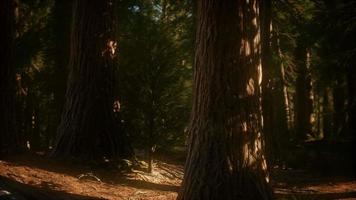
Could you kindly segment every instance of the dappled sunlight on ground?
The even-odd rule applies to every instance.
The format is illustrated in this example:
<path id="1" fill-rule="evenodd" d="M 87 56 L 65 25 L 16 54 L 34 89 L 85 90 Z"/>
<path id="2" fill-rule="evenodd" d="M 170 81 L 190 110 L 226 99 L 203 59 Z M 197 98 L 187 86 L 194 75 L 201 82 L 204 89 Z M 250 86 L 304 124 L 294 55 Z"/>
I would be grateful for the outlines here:
<path id="1" fill-rule="evenodd" d="M 138 170 L 134 170 L 129 173 L 121 174 L 116 170 L 91 170 L 87 168 L 73 167 L 75 168 L 69 168 L 54 161 L 46 161 L 45 159 L 33 158 L 27 160 L 22 157 L 18 157 L 16 163 L 13 158 L 9 161 L 0 161 L 0 176 L 13 180 L 17 182 L 45 189 L 51 191 L 62 191 L 66 193 L 75 194 L 106 199 L 175 199 L 181 182 L 182 172 L 182 167 L 168 164 L 161 162 L 157 162 L 153 173 L 149 174 Z"/>

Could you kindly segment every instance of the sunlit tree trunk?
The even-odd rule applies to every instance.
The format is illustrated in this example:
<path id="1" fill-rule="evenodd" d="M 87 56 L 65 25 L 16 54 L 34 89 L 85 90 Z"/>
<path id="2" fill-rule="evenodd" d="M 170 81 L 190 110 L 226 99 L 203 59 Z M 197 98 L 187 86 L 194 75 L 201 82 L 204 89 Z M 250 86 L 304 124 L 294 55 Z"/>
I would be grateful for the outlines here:
<path id="1" fill-rule="evenodd" d="M 274 85 L 272 56 L 271 47 L 271 28 L 272 24 L 271 17 L 271 0 L 267 0 L 262 2 L 261 9 L 261 14 L 262 18 L 261 25 L 261 41 L 262 52 L 261 56 L 263 71 L 262 89 L 263 89 L 262 97 L 263 119 L 263 130 L 265 137 L 265 141 L 267 149 L 266 154 L 268 161 L 273 162 L 274 157 L 273 153 L 276 148 L 274 144 L 274 129 L 274 118 L 275 120 L 273 109 L 273 89 Z"/>
<path id="2" fill-rule="evenodd" d="M 15 24 L 15 5 L 13 0 L 2 0 L 0 3 L 0 25 L 1 29 L 0 34 L 0 154 L 3 152 L 12 152 L 19 148 L 19 139 L 17 136 L 16 128 L 15 109 L 15 88 L 14 59 L 14 52 Z"/>
<path id="3" fill-rule="evenodd" d="M 116 24 L 114 2 L 113 0 L 90 1 L 82 0 L 74 1 L 73 20 L 71 32 L 71 49 L 69 69 L 70 71 L 66 96 L 66 102 L 60 125 L 58 128 L 56 142 L 53 154 L 54 156 L 75 157 L 82 159 L 93 159 L 116 158 L 126 156 L 130 156 L 132 152 L 124 133 L 119 131 L 114 115 L 113 107 L 115 99 L 115 87 L 114 87 L 117 62 L 116 61 Z"/>
<path id="4" fill-rule="evenodd" d="M 262 88 L 263 99 L 262 103 L 263 107 L 263 131 L 265 136 L 267 161 L 269 161 L 271 164 L 278 160 L 282 155 L 281 147 L 285 144 L 288 137 L 288 129 L 286 111 L 286 107 L 284 99 L 284 83 L 282 67 L 277 65 L 273 61 L 272 50 L 272 43 L 277 42 L 276 35 L 272 41 L 271 1 L 267 0 L 262 3 L 261 13 L 262 17 L 261 33 L 262 39 L 262 57 L 263 79 L 262 83 L 263 89 Z M 278 46 L 275 43 L 273 46 Z"/>
<path id="5" fill-rule="evenodd" d="M 297 75 L 296 82 L 295 107 L 295 119 L 296 137 L 299 141 L 307 139 L 307 134 L 311 134 L 311 124 L 310 120 L 312 112 L 311 86 L 311 81 L 310 72 L 308 68 L 309 62 L 309 53 L 306 48 L 301 41 L 297 41 L 297 45 L 296 49 L 295 58 L 297 67 L 296 68 Z"/>
<path id="6" fill-rule="evenodd" d="M 260 48 L 259 9 L 259 1 L 254 0 L 246 1 L 200 0 L 197 4 L 198 11 L 197 16 L 198 20 L 197 29 L 194 82 L 194 98 L 189 135 L 189 147 L 183 183 L 178 198 L 187 200 L 232 199 L 271 199 L 272 194 L 268 182 L 266 161 L 264 155 L 264 148 L 262 128 L 261 99 L 261 90 L 262 74 Z"/>

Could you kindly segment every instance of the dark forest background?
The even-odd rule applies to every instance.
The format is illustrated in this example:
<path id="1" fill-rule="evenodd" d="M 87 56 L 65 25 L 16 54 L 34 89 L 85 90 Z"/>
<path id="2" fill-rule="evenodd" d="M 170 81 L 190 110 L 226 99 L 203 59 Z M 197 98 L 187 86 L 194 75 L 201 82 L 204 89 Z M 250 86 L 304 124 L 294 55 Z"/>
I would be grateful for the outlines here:
<path id="1" fill-rule="evenodd" d="M 198 92 L 194 89 L 194 76 L 200 51 L 195 51 L 204 40 L 197 32 L 204 30 L 203 3 L 186 0 L 118 0 L 113 7 L 88 6 L 85 1 L 55 0 L 5 0 L 0 3 L 1 32 L 0 60 L 1 64 L 0 151 L 2 155 L 27 151 L 42 152 L 54 157 L 77 158 L 92 160 L 124 158 L 143 155 L 148 163 L 148 170 L 152 172 L 152 160 L 161 155 L 173 155 L 182 154 L 179 161 L 184 161 L 189 141 L 194 96 Z M 263 119 L 263 149 L 269 168 L 309 168 L 327 174 L 347 173 L 353 170 L 353 143 L 355 139 L 356 110 L 356 1 L 291 0 L 261 1 L 259 5 L 258 21 L 261 38 L 262 83 L 261 108 Z M 105 42 L 108 52 L 101 51 L 104 56 L 117 55 L 112 61 L 95 60 L 96 50 L 94 35 L 102 30 L 103 35 L 114 40 Z M 109 71 L 76 71 L 75 65 L 99 68 L 103 63 Z M 233 24 L 228 10 L 220 12 L 227 26 Z M 107 96 L 110 103 L 100 108 L 101 101 L 96 101 L 96 96 Z M 67 136 L 78 132 L 87 132 L 74 139 Z M 74 103 L 80 94 L 86 103 Z M 231 46 L 218 46 L 223 52 Z M 94 134 L 99 130 L 106 133 L 101 136 Z M 79 32 L 83 36 L 74 42 Z M 216 13 L 224 9 L 216 6 Z M 108 113 L 100 113 L 109 106 Z M 90 59 L 91 65 L 86 63 L 85 59 Z M 101 93 L 101 89 L 111 91 Z M 99 17 L 106 12 L 105 18 Z M 85 80 L 78 78 L 86 76 Z"/>

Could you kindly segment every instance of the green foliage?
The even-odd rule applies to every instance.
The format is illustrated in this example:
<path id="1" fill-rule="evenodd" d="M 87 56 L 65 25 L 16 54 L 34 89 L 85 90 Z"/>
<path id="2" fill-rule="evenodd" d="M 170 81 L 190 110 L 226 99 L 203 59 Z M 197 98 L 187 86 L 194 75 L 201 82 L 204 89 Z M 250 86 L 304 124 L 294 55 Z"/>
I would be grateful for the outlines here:
<path id="1" fill-rule="evenodd" d="M 155 145 L 165 148 L 175 144 L 182 144 L 185 140 L 184 128 L 186 128 L 189 116 L 190 108 L 192 56 L 191 51 L 191 39 L 185 35 L 189 27 L 189 14 L 179 10 L 167 2 L 163 5 L 159 2 L 143 1 L 139 1 L 134 4 L 125 6 L 129 11 L 128 19 L 121 23 L 119 46 L 119 90 L 122 113 L 123 124 L 126 130 L 131 136 L 135 145 L 141 148 L 147 148 Z M 166 6 L 164 12 L 161 6 Z"/>
<path id="2" fill-rule="evenodd" d="M 32 147 L 46 146 L 44 140 L 46 133 L 46 121 L 48 117 L 48 103 L 51 99 L 50 95 L 46 90 L 46 76 L 48 68 L 46 64 L 46 47 L 48 44 L 48 22 L 53 5 L 53 1 L 24 1 L 17 1 L 16 16 L 16 36 L 15 61 L 17 77 L 17 83 L 16 87 L 17 91 L 17 98 L 16 100 L 17 110 L 16 114 L 19 127 L 19 131 L 22 137 L 22 141 L 25 143 L 30 140 Z"/>
<path id="3" fill-rule="evenodd" d="M 303 46 L 309 50 L 311 57 L 307 74 L 311 80 L 313 104 L 313 117 L 312 124 L 314 128 L 314 137 L 321 137 L 320 132 L 322 124 L 332 123 L 333 117 L 336 113 L 346 114 L 343 107 L 338 108 L 334 107 L 334 98 L 327 94 L 337 90 L 346 97 L 347 80 L 346 75 L 355 63 L 353 58 L 356 52 L 355 43 L 356 26 L 355 13 L 356 1 L 333 1 L 311 0 L 295 1 L 297 0 L 282 0 L 280 1 L 273 1 L 273 10 L 272 14 L 273 22 L 273 36 L 279 40 L 278 46 L 281 51 L 281 55 L 277 55 L 278 48 L 274 48 L 275 50 L 274 57 L 277 63 L 282 63 L 285 70 L 284 84 L 287 86 L 289 104 L 289 108 L 292 112 L 291 117 L 293 119 L 295 101 L 294 97 L 296 94 L 295 87 L 298 74 L 298 65 L 301 61 L 296 59 L 295 55 L 297 46 Z"/>

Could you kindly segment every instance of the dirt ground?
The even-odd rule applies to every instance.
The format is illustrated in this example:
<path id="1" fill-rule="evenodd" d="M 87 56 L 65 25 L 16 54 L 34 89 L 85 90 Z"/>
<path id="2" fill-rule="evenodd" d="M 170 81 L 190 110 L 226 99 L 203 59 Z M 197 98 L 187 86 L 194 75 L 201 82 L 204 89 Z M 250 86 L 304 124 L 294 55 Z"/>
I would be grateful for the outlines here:
<path id="1" fill-rule="evenodd" d="M 152 175 L 141 170 L 134 170 L 124 173 L 111 169 L 92 168 L 74 165 L 49 159 L 42 156 L 31 154 L 24 155 L 13 157 L 4 161 L 0 161 L 0 199 L 7 195 L 12 195 L 16 199 L 79 199 L 146 200 L 170 200 L 176 198 L 183 175 L 183 168 L 181 164 L 170 164 L 166 162 L 155 160 L 154 169 Z M 301 170 L 283 169 L 273 169 L 273 184 L 277 199 L 309 200 L 313 199 L 340 199 L 347 200 L 356 199 L 356 180 L 345 176 L 336 176 L 328 177 L 306 172 Z"/>

